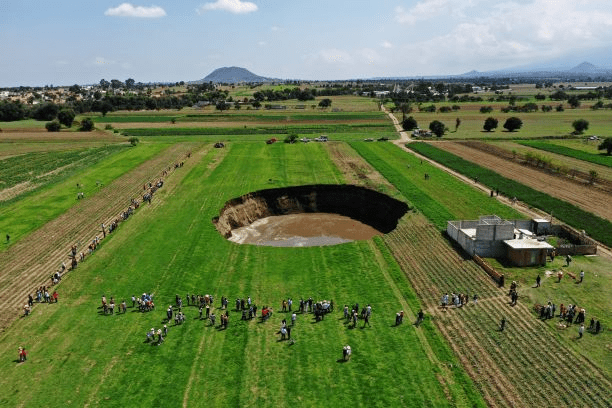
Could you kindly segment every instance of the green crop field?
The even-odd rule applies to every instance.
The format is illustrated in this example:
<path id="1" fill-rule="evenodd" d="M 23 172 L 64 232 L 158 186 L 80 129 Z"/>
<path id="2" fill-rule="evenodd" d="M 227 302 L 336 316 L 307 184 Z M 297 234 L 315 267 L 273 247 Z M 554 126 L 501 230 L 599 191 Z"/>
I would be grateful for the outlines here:
<path id="1" fill-rule="evenodd" d="M 0 406 L 123 407 L 127 406 L 194 407 L 374 406 L 379 407 L 570 407 L 583 406 L 609 408 L 612 383 L 608 298 L 611 294 L 612 274 L 607 257 L 576 257 L 570 268 L 563 267 L 559 257 L 545 267 L 513 268 L 500 259 L 487 260 L 512 280 L 519 280 L 520 304 L 509 307 L 506 288 L 499 288 L 474 261 L 449 241 L 443 232 L 448 220 L 473 219 L 493 213 L 507 219 L 526 218 L 520 213 L 390 142 L 367 142 L 363 140 L 399 137 L 373 97 L 332 96 L 334 111 L 289 108 L 286 112 L 241 109 L 219 112 L 212 107 L 175 111 L 111 112 L 105 117 L 94 115 L 99 126 L 113 122 L 123 135 L 140 137 L 137 147 L 76 145 L 71 149 L 46 149 L 38 134 L 28 136 L 29 149 L 1 146 L 0 175 L 13 184 L 41 180 L 41 186 L 0 205 L 0 233 L 11 232 L 11 241 L 1 245 L 0 304 Z M 283 248 L 235 244 L 220 236 L 212 222 L 228 200 L 262 189 L 311 184 L 343 184 L 350 182 L 383 192 L 410 205 L 391 234 L 333 246 Z M 457 116 L 463 121 L 451 138 L 496 138 L 536 138 L 568 135 L 574 119 L 584 114 L 598 133 L 606 120 L 601 111 L 580 110 L 516 115 L 530 118 L 520 132 L 480 133 L 485 115 L 466 102 L 457 113 L 414 114 L 423 129 L 432 118 L 442 118 L 451 129 Z M 410 143 L 410 148 L 531 204 L 555 209 L 555 215 L 609 245 L 611 226 L 591 215 L 422 143 Z M 51 289 L 59 293 L 58 304 L 34 303 L 32 315 L 24 317 L 22 309 L 28 293 L 43 285 L 66 257 L 72 243 L 98 235 L 100 223 L 115 217 L 161 177 L 165 181 L 150 203 L 142 205 L 110 235 L 105 233 L 100 245 Z M 557 319 L 541 322 L 532 310 L 534 302 L 576 303 L 604 322 L 604 332 L 578 340 L 575 327 L 561 331 Z M 289 297 L 297 304 L 300 299 L 333 300 L 337 309 L 317 323 L 312 313 L 298 313 L 291 341 L 280 341 L 280 321 L 291 317 L 281 311 L 281 301 Z M 561 269 L 575 273 L 583 267 L 588 273 L 585 283 L 543 281 L 542 289 L 529 288 L 537 273 Z M 257 306 L 271 306 L 275 311 L 269 321 L 242 320 L 234 300 L 251 297 Z M 213 294 L 217 326 L 199 317 L 198 308 L 185 302 L 185 294 Z M 372 305 L 371 328 L 360 319 L 355 329 L 342 316 L 343 304 Z M 444 292 L 469 293 L 470 303 L 460 308 L 441 309 L 439 300 Z M 143 313 L 132 307 L 130 297 L 152 292 L 156 309 Z M 184 324 L 165 320 L 167 305 L 175 305 L 176 294 L 183 299 Z M 128 303 L 127 313 L 103 314 L 101 296 Z M 281 143 L 287 133 L 310 138 L 326 133 L 330 143 Z M 169 332 L 160 346 L 146 341 L 146 333 L 167 324 Z M 229 298 L 229 327 L 219 326 L 221 296 Z M 235 87 L 229 93 L 243 98 L 262 88 Z M 547 140 L 552 144 L 579 150 L 574 140 Z M 28 362 L 17 362 L 17 346 L 27 347 Z M 343 362 L 342 347 L 349 344 L 354 352 L 349 362 Z M 421 326 L 412 325 L 420 309 L 426 314 Z M 395 314 L 404 310 L 404 324 L 395 326 Z M 509 322 L 504 333 L 498 329 L 502 316 Z M 224 149 L 211 146 L 220 139 L 226 143 Z M 85 200 L 76 201 L 77 190 L 85 192 Z M 263 142 L 273 136 L 281 141 L 270 145 Z M 72 224 L 68 233 L 58 221 Z M 296 101 L 273 102 L 291 107 Z M 54 245 L 59 237 L 71 244 Z"/>
<path id="2" fill-rule="evenodd" d="M 612 156 L 608 156 L 603 154 L 593 153 L 588 153 L 583 150 L 574 149 L 550 143 L 533 141 L 521 141 L 520 143 L 525 145 L 549 152 L 558 154 L 578 159 L 584 161 L 608 167 L 612 167 Z"/>
<path id="3" fill-rule="evenodd" d="M 407 147 L 471 178 L 478 178 L 480 182 L 492 188 L 498 188 L 500 192 L 510 197 L 515 197 L 537 208 L 544 209 L 555 209 L 555 217 L 578 229 L 588 230 L 590 235 L 595 239 L 607 245 L 612 245 L 612 223 L 577 207 L 571 204 L 555 198 L 514 181 L 503 177 L 491 170 L 486 169 L 426 143 L 410 143 Z"/>
<path id="4" fill-rule="evenodd" d="M 0 230 L 10 233 L 12 243 L 16 242 L 24 236 L 58 216 L 77 203 L 77 192 L 83 192 L 87 198 L 94 194 L 103 186 L 111 182 L 122 174 L 147 160 L 168 145 L 159 144 L 141 145 L 138 149 L 124 148 L 100 161 L 92 160 L 98 163 L 87 167 L 66 178 L 47 183 L 40 189 L 0 205 Z"/>
<path id="5" fill-rule="evenodd" d="M 36 305 L 32 316 L 14 323 L 0 339 L 0 364 L 4 370 L 14 370 L 15 344 L 24 344 L 30 351 L 30 360 L 13 375 L 3 376 L 0 382 L 5 391 L 2 402 L 9 405 L 38 405 L 48 400 L 51 391 L 55 402 L 68 406 L 98 405 L 123 406 L 133 404 L 152 406 L 275 406 L 282 405 L 319 406 L 323 403 L 345 406 L 350 395 L 352 405 L 391 406 L 400 401 L 405 406 L 484 406 L 467 377 L 458 375 L 448 390 L 434 361 L 454 361 L 443 342 L 418 335 L 420 329 L 432 334 L 433 328 L 416 329 L 409 324 L 393 328 L 393 315 L 407 301 L 415 313 L 419 303 L 380 241 L 363 241 L 338 246 L 305 248 L 274 248 L 232 244 L 219 235 L 210 221 L 227 199 L 265 187 L 311 183 L 340 183 L 343 179 L 320 144 L 267 146 L 244 143 L 232 145 L 219 165 L 210 167 L 221 151 L 212 149 L 189 173 L 172 177 L 167 183 L 181 181 L 174 189 L 160 190 L 162 205 L 143 208 L 136 218 L 106 240 L 95 255 L 62 283 L 60 304 Z M 209 327 L 206 321 L 197 319 L 197 308 L 186 307 L 187 322 L 172 328 L 161 347 L 143 343 L 149 327 L 160 327 L 167 304 L 173 303 L 175 293 L 213 293 L 217 305 L 222 294 L 230 298 L 251 296 L 258 305 L 278 306 L 283 297 L 333 299 L 337 305 L 356 302 L 373 304 L 372 328 L 349 329 L 338 311 L 317 324 L 310 314 L 300 315 L 292 334 L 296 343 L 279 342 L 278 328 L 283 314 L 278 311 L 269 322 L 240 321 L 237 313 L 230 312 L 230 324 L 226 330 Z M 102 294 L 119 300 L 144 292 L 154 292 L 158 310 L 141 314 L 130 308 L 125 315 L 103 316 L 98 308 Z M 349 343 L 354 351 L 351 362 L 342 364 L 341 347 Z M 36 382 L 23 383 L 22 377 L 37 378 Z"/>
<path id="6" fill-rule="evenodd" d="M 593 134 L 606 136 L 610 134 L 609 122 L 610 112 L 603 110 L 592 110 L 587 108 L 569 109 L 566 105 L 566 110 L 562 112 L 555 112 L 511 113 L 502 113 L 497 107 L 493 112 L 485 114 L 478 111 L 481 106 L 493 106 L 489 103 L 484 102 L 476 104 L 477 108 L 473 110 L 466 110 L 462 109 L 456 112 L 440 113 L 413 112 L 407 115 L 415 118 L 420 128 L 427 129 L 431 121 L 438 120 L 444 123 L 450 129 L 443 137 L 449 139 L 524 139 L 553 137 L 557 138 L 572 137 L 573 128 L 571 123 L 578 119 L 586 119 L 589 123 L 587 134 Z M 520 130 L 513 132 L 506 131 L 502 126 L 508 117 L 517 117 L 521 119 L 523 124 Z M 489 117 L 498 118 L 498 128 L 490 133 L 483 130 L 484 120 Z M 455 123 L 457 117 L 462 121 L 459 127 L 455 133 Z M 545 101 L 546 105 L 551 104 L 554 108 L 558 103 Z M 402 114 L 396 114 L 400 122 Z M 427 106 L 431 104 L 423 104 Z"/>

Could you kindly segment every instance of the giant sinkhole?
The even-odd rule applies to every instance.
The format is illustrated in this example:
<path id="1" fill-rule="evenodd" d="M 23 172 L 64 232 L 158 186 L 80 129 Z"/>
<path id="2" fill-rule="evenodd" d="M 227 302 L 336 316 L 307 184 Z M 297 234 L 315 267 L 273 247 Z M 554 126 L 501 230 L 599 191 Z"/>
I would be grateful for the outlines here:
<path id="1" fill-rule="evenodd" d="M 408 204 L 368 188 L 351 185 L 304 185 L 299 186 L 260 190 L 227 201 L 213 222 L 221 235 L 235 243 L 274 246 L 294 247 L 332 245 L 358 240 L 370 239 L 374 236 L 386 234 L 395 229 L 399 220 L 409 209 Z"/>

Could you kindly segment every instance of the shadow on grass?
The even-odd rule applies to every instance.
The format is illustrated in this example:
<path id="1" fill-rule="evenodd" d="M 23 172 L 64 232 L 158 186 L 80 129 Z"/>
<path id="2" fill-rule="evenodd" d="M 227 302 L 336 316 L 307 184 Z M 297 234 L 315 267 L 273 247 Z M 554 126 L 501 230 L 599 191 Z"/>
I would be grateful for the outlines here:
<path id="1" fill-rule="evenodd" d="M 345 363 L 349 361 L 350 360 L 346 360 L 343 358 L 339 359 L 335 362 L 340 363 Z"/>

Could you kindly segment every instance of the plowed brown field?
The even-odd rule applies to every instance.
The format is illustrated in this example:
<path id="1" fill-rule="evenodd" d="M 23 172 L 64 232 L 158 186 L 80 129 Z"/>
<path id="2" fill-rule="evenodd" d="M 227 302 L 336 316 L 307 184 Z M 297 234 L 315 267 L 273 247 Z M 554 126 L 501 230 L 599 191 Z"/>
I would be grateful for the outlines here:
<path id="1" fill-rule="evenodd" d="M 78 251 L 86 253 L 87 246 L 96 235 L 102 238 L 101 227 L 102 222 L 107 225 L 129 207 L 131 198 L 140 198 L 143 192 L 143 184 L 156 181 L 169 166 L 171 175 L 174 169 L 174 163 L 185 160 L 186 154 L 194 148 L 194 144 L 175 144 L 102 189 L 96 195 L 81 201 L 63 214 L 9 248 L 6 252 L 0 253 L 0 264 L 2 268 L 0 276 L 0 330 L 4 330 L 9 324 L 21 314 L 29 293 L 34 295 L 37 287 L 51 284 L 50 276 L 58 270 L 63 261 L 69 266 L 69 252 L 72 245 L 79 244 Z M 185 169 L 179 168 L 184 175 Z M 189 159 L 184 165 L 189 166 Z M 154 196 L 153 205 L 157 201 Z"/>
<path id="2" fill-rule="evenodd" d="M 492 170 L 504 177 L 515 180 L 532 188 L 573 204 L 585 210 L 608 220 L 612 220 L 612 206 L 610 205 L 611 195 L 590 187 L 588 185 L 580 186 L 568 180 L 546 174 L 542 172 L 466 146 L 455 142 L 435 142 L 436 146 L 469 161 L 476 163 L 481 166 Z"/>

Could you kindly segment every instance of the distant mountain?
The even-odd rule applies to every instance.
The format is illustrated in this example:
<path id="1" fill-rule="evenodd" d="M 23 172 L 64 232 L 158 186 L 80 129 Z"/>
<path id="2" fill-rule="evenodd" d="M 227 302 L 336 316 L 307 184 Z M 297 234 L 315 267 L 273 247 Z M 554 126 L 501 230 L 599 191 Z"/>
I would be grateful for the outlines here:
<path id="1" fill-rule="evenodd" d="M 492 71 L 482 72 L 475 71 L 475 70 L 455 76 L 460 78 L 491 77 L 544 78 L 573 79 L 589 77 L 612 77 L 612 69 L 598 67 L 591 63 L 587 62 L 583 62 L 578 65 L 570 69 L 549 66 L 543 67 L 532 66 L 528 67 L 518 67 Z"/>
<path id="2" fill-rule="evenodd" d="M 244 68 L 238 67 L 223 67 L 215 70 L 204 78 L 198 81 L 194 81 L 194 83 L 206 83 L 210 82 L 217 83 L 242 83 L 240 82 L 252 83 L 271 82 L 272 79 L 256 75 Z"/>

